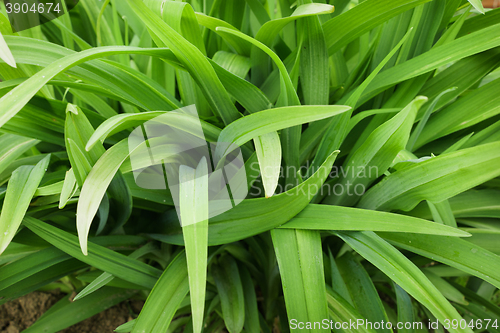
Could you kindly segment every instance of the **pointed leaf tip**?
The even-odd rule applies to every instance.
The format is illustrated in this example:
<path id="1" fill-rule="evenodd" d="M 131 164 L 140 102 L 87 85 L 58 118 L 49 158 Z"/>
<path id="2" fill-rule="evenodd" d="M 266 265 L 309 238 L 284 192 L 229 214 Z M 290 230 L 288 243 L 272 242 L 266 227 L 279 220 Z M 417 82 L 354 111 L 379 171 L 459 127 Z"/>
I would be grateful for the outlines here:
<path id="1" fill-rule="evenodd" d="M 10 66 L 14 68 L 17 68 L 16 61 L 3 37 L 3 36 L 0 31 L 0 59 L 1 59 Z"/>
<path id="2" fill-rule="evenodd" d="M 78 110 L 76 105 L 69 103 L 67 104 L 66 113 L 70 112 L 76 115 L 78 115 Z"/>
<path id="3" fill-rule="evenodd" d="M 485 11 L 481 0 L 468 0 L 471 5 L 482 14 L 484 15 L 485 13 Z"/>

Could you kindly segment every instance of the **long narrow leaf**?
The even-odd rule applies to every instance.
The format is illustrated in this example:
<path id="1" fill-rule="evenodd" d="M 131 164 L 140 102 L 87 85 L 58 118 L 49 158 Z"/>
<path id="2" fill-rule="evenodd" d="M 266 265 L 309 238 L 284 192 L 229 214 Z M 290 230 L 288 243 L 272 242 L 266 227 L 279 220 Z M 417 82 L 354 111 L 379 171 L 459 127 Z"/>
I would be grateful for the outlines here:
<path id="1" fill-rule="evenodd" d="M 179 192 L 180 204 L 180 214 L 186 250 L 186 255 L 188 267 L 190 294 L 193 320 L 193 328 L 195 333 L 201 332 L 203 325 L 203 320 L 205 300 L 206 280 L 207 273 L 206 268 L 207 264 L 208 222 L 209 210 L 208 206 L 209 202 L 208 197 L 208 168 L 206 159 L 204 157 L 199 163 L 196 169 L 181 165 L 179 171 L 180 193 Z"/>
<path id="2" fill-rule="evenodd" d="M 8 185 L 0 216 L 0 254 L 6 249 L 19 227 L 38 186 L 47 169 L 50 159 L 50 155 L 48 155 L 35 166 L 22 166 L 14 171 Z"/>

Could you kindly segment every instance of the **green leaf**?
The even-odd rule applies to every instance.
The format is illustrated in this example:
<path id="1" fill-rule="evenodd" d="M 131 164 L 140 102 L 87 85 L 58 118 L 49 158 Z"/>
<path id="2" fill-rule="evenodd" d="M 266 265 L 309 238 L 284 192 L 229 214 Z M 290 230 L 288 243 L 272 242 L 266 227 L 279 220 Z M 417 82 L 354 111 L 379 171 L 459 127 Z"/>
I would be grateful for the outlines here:
<path id="1" fill-rule="evenodd" d="M 48 155 L 34 166 L 22 166 L 14 171 L 8 185 L 7 190 L 0 215 L 0 254 L 5 250 L 15 235 L 19 227 L 39 184 L 47 169 L 50 159 L 50 155 Z"/>
<path id="2" fill-rule="evenodd" d="M 0 136 L 0 173 L 7 169 L 12 162 L 18 158 L 24 153 L 33 147 L 40 142 L 40 141 L 16 135 L 12 134 L 4 134 Z"/>
<path id="3" fill-rule="evenodd" d="M 250 113 L 256 112 L 270 108 L 272 104 L 263 92 L 246 80 L 239 77 L 231 73 L 212 61 L 211 63 L 224 86 L 227 91 Z"/>
<path id="4" fill-rule="evenodd" d="M 239 271 L 243 287 L 244 296 L 245 302 L 245 318 L 244 327 L 246 332 L 253 333 L 260 333 L 259 317 L 259 313 L 257 299 L 253 282 L 249 273 L 245 266 L 241 265 L 239 267 Z"/>
<path id="5" fill-rule="evenodd" d="M 500 58 L 497 49 L 492 49 L 460 60 L 428 80 L 422 88 L 420 94 L 426 96 L 431 100 L 433 100 L 444 91 L 454 86 L 459 88 L 442 96 L 441 97 L 435 107 L 435 110 L 438 110 L 459 96 L 479 82 L 489 73 L 496 68 Z M 417 118 L 420 119 L 425 113 L 426 106 L 424 107 Z"/>
<path id="6" fill-rule="evenodd" d="M 218 27 L 216 30 L 219 34 L 232 35 L 239 37 L 244 40 L 249 42 L 269 56 L 274 62 L 279 69 L 280 77 L 280 98 L 277 104 L 279 106 L 301 105 L 295 88 L 295 87 L 285 66 L 279 57 L 265 44 L 253 38 L 238 31 L 222 27 Z M 283 150 L 284 159 L 288 167 L 299 168 L 298 161 L 299 155 L 298 148 L 300 140 L 300 129 L 297 125 L 293 127 L 284 129 L 282 134 Z M 292 183 L 296 178 L 295 174 L 290 177 L 287 177 L 287 183 Z"/>
<path id="7" fill-rule="evenodd" d="M 250 69 L 251 65 L 249 58 L 232 53 L 224 51 L 219 51 L 213 55 L 213 61 L 225 69 L 229 72 L 234 74 L 239 77 L 244 79 L 247 75 Z"/>
<path id="8" fill-rule="evenodd" d="M 279 69 L 280 77 L 280 85 L 281 97 L 284 101 L 283 105 L 300 105 L 300 102 L 291 79 L 289 74 L 285 66 L 281 60 L 276 53 L 271 50 L 265 43 L 260 42 L 260 41 L 240 32 L 236 30 L 230 29 L 223 27 L 217 27 L 216 30 L 219 34 L 226 35 L 233 35 L 238 37 L 252 44 L 261 51 L 269 56 L 273 61 Z"/>
<path id="9" fill-rule="evenodd" d="M 245 308 L 243 288 L 237 265 L 233 258 L 226 255 L 219 259 L 219 264 L 212 266 L 212 272 L 220 298 L 222 310 L 222 314 L 227 330 L 231 333 L 237 333 L 242 331 L 245 319 Z"/>
<path id="10" fill-rule="evenodd" d="M 296 230 L 274 229 L 271 233 L 281 276 L 286 307 L 288 316 L 300 322 L 320 322 L 328 316 L 325 281 L 323 267 L 323 262 L 320 233 L 315 231 L 303 230 Z M 320 332 L 322 329 L 313 329 L 309 331 Z"/>
<path id="11" fill-rule="evenodd" d="M 375 234 L 371 232 L 354 232 L 350 233 L 336 233 L 357 252 L 386 274 L 386 275 L 416 299 L 428 309 L 443 323 L 447 320 L 456 320 L 460 321 L 462 318 L 449 302 L 444 297 L 440 292 L 413 263 L 392 246 Z M 471 328 L 456 328 L 450 327 L 449 332 L 472 332 Z"/>
<path id="12" fill-rule="evenodd" d="M 121 333 L 128 333 L 132 331 L 134 326 L 136 322 L 136 319 L 133 319 L 121 325 L 114 330 L 114 332 Z"/>
<path id="13" fill-rule="evenodd" d="M 289 23 L 300 18 L 317 15 L 324 14 L 332 13 L 334 11 L 334 7 L 330 5 L 326 4 L 316 3 L 310 3 L 298 6 L 290 16 L 272 20 L 265 23 L 259 30 L 256 35 L 256 39 L 268 46 L 272 46 L 271 43 L 282 29 Z"/>
<path id="14" fill-rule="evenodd" d="M 353 92 L 349 97 L 345 97 L 347 105 L 352 106 L 351 110 L 334 119 L 328 124 L 326 124 L 326 132 L 323 136 L 313 161 L 310 169 L 313 170 L 325 157 L 328 151 L 340 148 L 347 135 L 352 129 L 349 125 L 353 123 L 350 120 L 353 110 L 355 109 L 362 94 L 379 73 L 386 65 L 405 42 L 411 34 L 412 28 L 398 43 L 363 82 Z M 420 102 L 416 101 L 417 109 Z"/>
<path id="15" fill-rule="evenodd" d="M 33 246 L 21 244 L 15 242 L 11 242 L 0 258 L 0 264 L 4 264 L 10 262 L 14 260 L 21 259 L 41 249 L 41 246 Z"/>
<path id="16" fill-rule="evenodd" d="M 426 110 L 424 115 L 413 132 L 412 133 L 409 140 L 408 141 L 406 148 L 409 151 L 413 151 L 413 148 L 422 131 L 427 123 L 428 120 L 430 116 L 434 110 L 441 97 L 449 92 L 455 91 L 458 87 L 453 87 L 444 91 L 437 96 L 427 110 Z"/>
<path id="17" fill-rule="evenodd" d="M 378 233 L 378 234 L 391 243 L 396 246 L 429 258 L 433 260 L 441 262 L 478 277 L 496 286 L 500 286 L 500 280 L 497 273 L 500 266 L 500 257 L 476 245 L 461 239 L 443 236 L 427 235 L 425 236 L 414 234 Z"/>
<path id="18" fill-rule="evenodd" d="M 61 181 L 62 182 L 53 183 L 53 184 L 41 187 L 38 188 L 35 193 L 34 196 L 49 196 L 59 194 L 61 191 L 63 186 L 63 182 Z"/>
<path id="19" fill-rule="evenodd" d="M 161 121 L 162 117 L 161 116 L 167 113 L 163 111 L 154 111 L 150 112 L 143 112 L 135 114 L 120 114 L 110 118 L 105 121 L 99 126 L 88 140 L 85 150 L 90 150 L 99 142 L 103 142 L 108 137 L 121 131 L 134 127 L 136 127 L 150 120 L 158 117 L 157 121 Z M 169 125 L 186 131 L 193 134 L 198 132 L 190 132 L 189 124 L 195 121 L 202 125 L 203 132 L 207 141 L 216 141 L 220 133 L 220 129 L 213 125 L 189 115 L 184 115 L 179 113 L 174 117 L 169 117 Z M 174 123 L 174 119 L 179 120 Z"/>
<path id="20" fill-rule="evenodd" d="M 123 140 L 106 151 L 95 164 L 85 180 L 81 190 L 77 208 L 77 228 L 82 252 L 87 256 L 87 239 L 92 221 L 96 213 L 109 185 L 117 173 L 120 166 L 129 154 L 127 141 Z"/>
<path id="21" fill-rule="evenodd" d="M 446 149 L 442 154 L 450 153 L 458 150 L 462 148 L 470 139 L 474 134 L 474 132 L 468 134 Z"/>
<path id="22" fill-rule="evenodd" d="M 431 50 L 401 64 L 385 71 L 375 78 L 361 98 L 359 103 L 364 103 L 369 99 L 400 82 L 410 79 L 429 72 L 442 66 L 464 58 L 496 47 L 500 44 L 500 25 L 493 26 L 457 39 L 444 45 L 432 48 Z M 488 33 L 488 37 L 484 36 Z"/>
<path id="23" fill-rule="evenodd" d="M 460 237 L 467 237 L 471 235 L 461 230 L 429 221 L 399 214 L 388 213 L 348 207 L 323 205 L 309 204 L 306 208 L 288 222 L 280 226 L 280 228 L 293 229 L 328 230 L 364 231 L 362 230 L 393 232 L 410 233 L 429 234 Z"/>
<path id="24" fill-rule="evenodd" d="M 415 317 L 412 302 L 410 296 L 398 285 L 394 283 L 394 287 L 396 295 L 397 305 L 398 323 L 415 323 Z M 410 328 L 404 327 L 398 330 L 398 332 L 405 333 L 414 333 L 413 324 Z"/>
<path id="25" fill-rule="evenodd" d="M 125 290 L 117 288 L 106 287 L 99 291 L 94 293 L 82 300 L 71 302 L 67 296 L 54 305 L 35 322 L 23 332 L 31 333 L 46 332 L 58 332 L 66 328 L 76 324 L 117 304 L 128 299 L 137 292 L 133 290 Z"/>
<path id="26" fill-rule="evenodd" d="M 0 59 L 1 59 L 7 63 L 8 65 L 12 67 L 17 68 L 17 66 L 14 57 L 11 52 L 3 37 L 2 33 L 0 31 Z"/>
<path id="27" fill-rule="evenodd" d="M 470 289 L 464 287 L 460 285 L 455 282 L 451 281 L 450 284 L 454 287 L 460 292 L 464 294 L 466 298 L 474 302 L 475 304 L 480 305 L 488 312 L 498 318 L 500 317 L 500 308 L 492 303 L 492 302 L 485 299 Z"/>
<path id="28" fill-rule="evenodd" d="M 171 1 L 164 2 L 156 1 L 149 1 L 145 3 L 154 11 L 178 33 L 202 52 L 206 56 L 205 46 L 202 39 L 202 35 L 193 9 L 190 4 L 186 3 Z M 208 104 L 201 91 L 189 73 L 181 70 L 176 70 L 177 82 L 180 95 L 185 105 L 196 104 L 200 115 L 212 115 L 211 111 L 207 108 Z"/>
<path id="29" fill-rule="evenodd" d="M 237 30 L 235 27 L 223 20 L 200 13 L 195 13 L 197 20 L 200 25 L 205 27 L 215 32 L 217 27 L 225 27 L 225 28 Z M 250 53 L 250 44 L 240 39 L 230 35 L 225 35 L 227 36 L 223 36 L 224 39 L 238 54 L 248 56 Z"/>
<path id="30" fill-rule="evenodd" d="M 29 217 L 25 217 L 23 223 L 33 232 L 53 245 L 77 259 L 122 279 L 148 288 L 152 288 L 161 273 L 159 270 L 146 264 L 133 259 L 119 253 L 90 242 L 88 245 L 88 256 L 82 254 L 77 237 L 34 218 Z"/>
<path id="31" fill-rule="evenodd" d="M 457 224 L 450 205 L 447 199 L 438 203 L 432 203 L 429 201 L 427 202 L 433 214 L 434 221 L 440 223 L 451 226 L 456 228 Z"/>
<path id="32" fill-rule="evenodd" d="M 468 0 L 471 5 L 477 10 L 481 13 L 484 14 L 485 14 L 484 7 L 483 9 L 482 1 L 478 0 Z"/>
<path id="33" fill-rule="evenodd" d="M 171 110 L 183 106 L 159 84 L 144 74 L 140 72 L 116 63 L 96 60 L 80 64 L 76 67 L 69 68 L 66 72 L 76 79 L 83 80 L 87 84 L 80 84 L 69 81 L 56 80 L 56 85 L 73 88 L 109 96 L 118 100 L 126 102 L 146 110 Z M 8 42 L 16 58 L 18 63 L 47 67 L 54 63 L 58 63 L 63 58 L 76 53 L 57 45 L 44 41 L 13 36 L 9 36 Z M 160 49 L 149 49 L 148 54 L 160 57 L 170 63 L 179 63 L 170 50 Z M 141 54 L 147 49 L 136 48 Z M 120 80 L 115 79 L 120 76 Z"/>
<path id="34" fill-rule="evenodd" d="M 74 302 L 89 295 L 93 293 L 106 285 L 114 279 L 114 276 L 109 273 L 105 272 L 100 275 L 77 294 L 73 299 Z M 137 259 L 144 255 L 156 250 L 156 246 L 152 243 L 149 243 L 144 246 L 136 250 L 128 256 L 131 258 Z"/>
<path id="35" fill-rule="evenodd" d="M 280 140 L 277 132 L 270 132 L 254 139 L 256 153 L 258 160 L 266 198 L 273 196 L 277 187 L 280 174 L 281 159 L 282 157 Z"/>
<path id="36" fill-rule="evenodd" d="M 151 32 L 163 46 L 169 47 L 178 59 L 185 67 L 195 80 L 204 93 L 213 110 L 222 118 L 225 124 L 229 124 L 240 116 L 237 110 L 230 100 L 229 96 L 217 76 L 213 68 L 198 48 L 190 43 L 150 10 L 141 0 L 127 0 L 130 5 L 149 28 Z"/>
<path id="37" fill-rule="evenodd" d="M 21 193 L 23 186 L 15 186 L 18 168 L 32 168 L 50 154 L 50 172 L 45 173 L 29 199 L 26 213 L 15 205 L 10 211 L 28 216 L 0 258 L 0 305 L 36 290 L 81 291 L 75 302 L 61 301 L 28 331 L 59 331 L 92 313 L 99 312 L 126 293 L 135 298 L 149 298 L 139 317 L 117 330 L 122 331 L 184 333 L 231 331 L 254 333 L 323 331 L 325 320 L 335 325 L 362 321 L 416 323 L 412 329 L 391 328 L 385 333 L 432 331 L 423 325 L 438 318 L 475 320 L 500 317 L 494 294 L 498 286 L 500 217 L 500 113 L 498 91 L 500 75 L 500 9 L 487 9 L 483 15 L 466 0 L 244 0 L 83 0 L 69 14 L 33 29 L 13 32 L 4 2 L 0 1 L 0 185 L 0 222 L 4 223 L 9 193 Z M 205 179 L 189 168 L 194 183 L 179 182 L 188 193 L 180 210 L 176 209 L 170 190 L 140 188 L 133 171 L 150 164 L 163 135 L 140 143 L 141 153 L 131 160 L 127 139 L 132 130 L 171 111 L 196 106 L 199 118 L 189 114 L 170 117 L 168 126 L 190 133 L 201 125 L 203 142 L 218 146 L 216 159 L 224 157 L 226 145 L 239 146 L 244 159 L 248 196 L 228 211 L 197 224 L 181 224 L 204 210 L 200 192 L 189 185 L 198 185 Z M 419 95 L 430 99 L 419 111 L 404 109 Z M 342 326 L 334 331 L 374 333 L 378 328 Z M 169 162 L 184 164 L 175 154 L 163 156 Z M 159 148 L 179 151 L 180 145 L 161 144 Z M 297 318 L 311 323 L 310 327 L 295 325 Z M 391 246 L 372 233 L 383 235 Z M 225 288 L 216 285 L 226 279 Z"/>
<path id="38" fill-rule="evenodd" d="M 358 262 L 352 254 L 349 252 L 344 254 L 336 260 L 340 272 L 346 285 L 354 305 L 359 312 L 367 321 L 376 322 L 387 321 L 388 319 L 381 300 L 373 283 L 364 267 Z M 376 331 L 388 332 L 392 331 L 384 327 Z"/>
<path id="39" fill-rule="evenodd" d="M 207 269 L 207 256 L 209 203 L 208 196 L 209 191 L 208 184 L 208 167 L 206 159 L 204 157 L 199 163 L 196 169 L 181 164 L 179 171 L 179 181 L 180 187 L 179 198 L 180 215 L 183 232 L 188 268 L 190 295 L 193 320 L 193 329 L 195 333 L 201 332 L 203 327 L 203 320 L 205 301 Z"/>
<path id="40" fill-rule="evenodd" d="M 132 53 L 148 55 L 152 49 L 146 49 L 131 47 L 122 47 L 114 46 L 112 47 L 105 47 L 86 50 L 81 52 L 68 55 L 58 61 L 52 63 L 16 87 L 8 94 L 4 96 L 0 99 L 0 126 L 2 126 L 19 112 L 39 90 L 53 78 L 64 71 L 81 63 L 93 59 L 110 55 L 119 54 L 128 54 Z"/>
<path id="41" fill-rule="evenodd" d="M 209 246 L 229 243 L 249 237 L 272 229 L 287 222 L 307 206 L 325 180 L 339 151 L 332 153 L 322 166 L 309 178 L 299 185 L 285 192 L 269 198 L 248 199 L 244 200 L 234 208 L 220 215 L 214 217 L 210 219 L 209 230 L 209 237 L 208 242 Z M 177 244 L 183 244 L 181 230 L 175 228 L 174 224 L 166 234 L 150 234 L 151 237 L 168 243 Z"/>
<path id="42" fill-rule="evenodd" d="M 366 321 L 366 320 L 354 307 L 331 288 L 332 287 L 327 286 L 327 297 L 330 317 L 334 319 L 334 321 L 341 324 L 344 323 L 357 322 L 357 320 L 361 320 Z M 354 329 L 349 329 L 349 326 L 347 324 L 347 328 L 343 329 L 344 332 L 349 333 L 374 333 L 374 330 L 369 328 L 365 325 L 356 326 Z"/>
<path id="43" fill-rule="evenodd" d="M 302 34 L 302 38 L 300 50 L 300 80 L 303 91 L 305 104 L 312 105 L 327 105 L 329 101 L 329 91 L 330 79 L 328 51 L 324 34 L 319 17 L 307 17 L 296 23 Z M 312 4 L 311 0 L 301 2 L 305 4 L 298 7 L 296 11 L 300 8 L 307 5 L 321 5 L 319 4 Z"/>
<path id="44" fill-rule="evenodd" d="M 346 285 L 341 275 L 334 257 L 329 247 L 328 249 L 329 259 L 332 279 L 331 284 L 332 288 L 338 291 L 338 296 L 344 300 L 352 306 L 353 303 Z M 327 284 L 327 292 L 330 293 L 329 287 Z M 328 300 L 329 304 L 331 302 Z M 328 299 L 328 294 L 327 297 Z"/>
<path id="45" fill-rule="evenodd" d="M 434 157 L 393 173 L 371 188 L 362 198 L 359 203 L 360 208 L 385 210 L 392 209 L 410 210 L 423 200 L 428 200 L 432 202 L 440 202 L 500 175 L 500 170 L 496 167 L 500 161 L 500 142 L 494 142 L 475 147 L 461 150 L 451 153 Z"/>
<path id="46" fill-rule="evenodd" d="M 107 286 L 111 287 L 115 287 L 127 289 L 142 290 L 148 290 L 152 289 L 137 284 L 131 283 L 122 279 L 116 277 L 110 278 L 106 278 L 106 276 L 109 276 L 109 273 L 103 272 L 99 270 L 89 271 L 90 272 L 83 273 L 78 276 L 78 280 L 87 283 L 92 284 L 95 280 L 94 288 L 98 284 L 102 284 L 106 283 Z"/>
<path id="47" fill-rule="evenodd" d="M 334 11 L 334 7 L 328 4 L 314 3 L 309 3 L 298 6 L 293 13 L 289 16 L 268 21 L 261 27 L 255 36 L 255 39 L 267 46 L 272 48 L 272 44 L 276 37 L 283 28 L 290 23 L 301 18 L 306 18 L 312 16 L 331 13 Z M 257 49 L 253 49 L 251 55 L 252 65 L 256 68 L 252 70 L 252 81 L 258 84 L 262 83 L 268 74 L 267 68 L 267 60 L 265 57 L 265 53 Z"/>
<path id="48" fill-rule="evenodd" d="M 360 112 L 353 116 L 349 121 L 347 132 L 350 133 L 353 129 L 356 126 L 363 120 L 373 115 L 383 114 L 390 113 L 396 113 L 402 110 L 399 108 L 391 108 L 389 109 L 384 109 L 368 110 Z"/>
<path id="49" fill-rule="evenodd" d="M 440 277 L 436 274 L 428 270 L 424 270 L 423 272 L 426 276 L 434 285 L 447 299 L 456 303 L 461 304 L 467 305 L 469 303 L 465 300 L 465 296 L 451 285 L 444 279 Z"/>
<path id="50" fill-rule="evenodd" d="M 431 141 L 454 132 L 464 129 L 491 118 L 494 117 L 500 113 L 500 98 L 497 93 L 500 86 L 500 78 L 478 89 L 445 108 L 430 118 L 428 122 L 415 144 L 415 149 Z"/>
<path id="51" fill-rule="evenodd" d="M 1 296 L 0 305 L 16 299 L 22 296 L 30 293 L 68 275 L 76 271 L 89 267 L 85 264 L 75 259 L 69 259 L 51 266 L 29 276 L 24 279 L 1 291 L 0 296 Z"/>
<path id="52" fill-rule="evenodd" d="M 267 133 L 322 119 L 334 116 L 347 111 L 351 108 L 347 106 L 335 106 L 294 106 L 270 109 L 255 113 L 242 118 L 232 123 L 224 128 L 218 138 L 218 142 L 231 143 L 240 146 L 254 138 Z M 216 151 L 216 156 L 223 156 L 225 152 Z"/>
<path id="53" fill-rule="evenodd" d="M 455 218 L 480 217 L 485 217 L 500 218 L 500 205 L 498 200 L 500 197 L 500 191 L 492 189 L 485 189 L 483 190 L 471 190 L 460 194 L 449 199 L 451 209 Z M 428 218 L 429 214 L 422 218 Z"/>
<path id="54" fill-rule="evenodd" d="M 397 7 L 394 6 L 394 2 L 390 0 L 374 0 L 370 1 L 364 1 L 358 5 L 344 13 L 333 18 L 323 24 L 323 28 L 330 56 L 338 51 L 354 40 L 393 17 L 398 15 L 413 8 L 428 2 L 428 0 L 407 0 L 399 1 Z"/>
<path id="55" fill-rule="evenodd" d="M 169 326 L 177 309 L 189 291 L 189 286 L 186 257 L 183 251 L 175 257 L 165 270 L 149 295 L 133 328 L 132 333 L 165 332 Z"/>
<path id="56" fill-rule="evenodd" d="M 62 189 L 61 188 L 60 194 L 59 209 L 61 209 L 65 207 L 69 200 L 70 199 L 75 195 L 78 189 L 78 184 L 76 178 L 74 174 L 73 169 L 69 169 L 66 173 Z"/>
<path id="57" fill-rule="evenodd" d="M 81 109 L 77 106 L 69 103 L 66 110 L 65 135 L 65 139 L 67 143 L 67 149 L 68 155 L 72 168 L 75 171 L 73 173 L 78 183 L 78 186 L 81 187 L 92 167 L 95 163 L 105 151 L 104 147 L 101 145 L 95 145 L 91 150 L 87 151 L 85 149 L 85 145 L 94 131 L 94 129 Z"/>
<path id="58" fill-rule="evenodd" d="M 0 290 L 4 290 L 29 277 L 47 268 L 69 259 L 69 256 L 65 253 L 54 247 L 49 247 L 28 255 L 16 261 L 2 267 L 0 271 L 2 273 L 0 283 Z"/>
<path id="59" fill-rule="evenodd" d="M 498 243 L 498 237 L 500 233 L 499 230 L 487 230 L 472 228 L 465 228 L 463 229 L 470 231 L 472 236 L 467 240 L 472 243 L 496 254 L 500 256 L 500 247 Z"/>
<path id="60" fill-rule="evenodd" d="M 369 185 L 387 170 L 396 156 L 406 145 L 410 136 L 410 132 L 417 113 L 421 106 L 427 101 L 426 97 L 420 96 L 415 99 L 407 106 L 395 116 L 381 125 L 373 131 L 367 139 L 357 150 L 350 154 L 343 167 L 347 171 L 345 176 L 342 174 L 338 183 L 343 190 L 341 195 L 337 196 L 332 193 L 324 202 L 328 204 L 343 205 L 354 205 L 359 198 L 357 186 L 361 186 L 363 194 Z M 375 169 L 376 173 L 372 175 L 372 169 Z M 355 169 L 351 172 L 350 168 Z"/>

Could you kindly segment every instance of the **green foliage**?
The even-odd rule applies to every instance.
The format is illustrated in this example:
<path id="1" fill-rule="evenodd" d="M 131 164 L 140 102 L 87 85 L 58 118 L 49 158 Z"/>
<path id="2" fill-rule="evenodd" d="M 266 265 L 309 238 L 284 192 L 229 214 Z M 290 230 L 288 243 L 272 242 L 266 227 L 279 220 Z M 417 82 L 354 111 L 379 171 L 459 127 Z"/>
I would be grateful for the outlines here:
<path id="1" fill-rule="evenodd" d="M 333 332 L 432 332 L 426 325 L 437 320 L 450 332 L 498 332 L 500 273 L 500 68 L 500 9 L 485 10 L 479 0 L 335 0 L 329 1 L 293 0 L 81 0 L 73 11 L 38 28 L 14 33 L 0 4 L 0 305 L 36 290 L 62 287 L 76 298 L 64 297 L 25 332 L 57 332 L 132 297 L 146 300 L 143 309 L 129 322 L 118 327 L 116 332 L 311 332 L 330 331 L 317 323 L 340 324 L 360 320 L 392 322 L 393 327 L 374 328 L 367 326 L 333 328 Z M 180 168 L 180 204 L 176 205 L 171 189 L 145 189 L 135 182 L 128 139 L 131 131 L 168 112 L 195 104 L 206 141 L 219 144 L 212 154 L 218 162 L 230 154 L 229 142 L 242 148 L 249 194 L 241 203 L 219 215 L 211 216 L 206 160 Z M 193 116 L 179 114 L 167 125 L 181 129 L 192 129 Z M 423 323 L 422 327 L 397 328 L 397 323 Z M 155 142 L 150 138 L 134 149 L 149 147 Z M 482 328 L 468 326 L 483 319 Z"/>

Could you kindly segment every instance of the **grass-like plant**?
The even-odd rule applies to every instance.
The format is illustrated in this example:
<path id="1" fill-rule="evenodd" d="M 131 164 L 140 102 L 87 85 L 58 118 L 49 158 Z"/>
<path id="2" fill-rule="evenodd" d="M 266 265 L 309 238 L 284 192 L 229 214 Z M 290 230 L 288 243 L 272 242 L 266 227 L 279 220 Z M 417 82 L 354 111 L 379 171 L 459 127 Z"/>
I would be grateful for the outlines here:
<path id="1" fill-rule="evenodd" d="M 65 16 L 25 31 L 13 32 L 4 5 L 0 2 L 0 200 L 0 304 L 37 290 L 59 289 L 76 297 L 63 299 L 24 332 L 57 332 L 129 298 L 145 299 L 146 303 L 137 318 L 117 328 L 116 332 L 324 332 L 445 332 L 499 332 L 500 242 L 500 9 L 485 12 L 479 0 L 333 0 L 329 1 L 293 0 L 83 0 Z M 239 146 L 245 163 L 247 198 L 220 215 L 209 216 L 208 160 L 179 168 L 180 198 L 177 208 L 173 190 L 143 188 L 136 183 L 128 138 L 132 131 L 158 116 L 195 104 L 206 141 L 216 144 L 229 143 Z M 180 116 L 170 125 L 185 129 L 192 125 L 190 118 Z M 229 152 L 218 148 L 213 157 L 221 159 Z"/>

